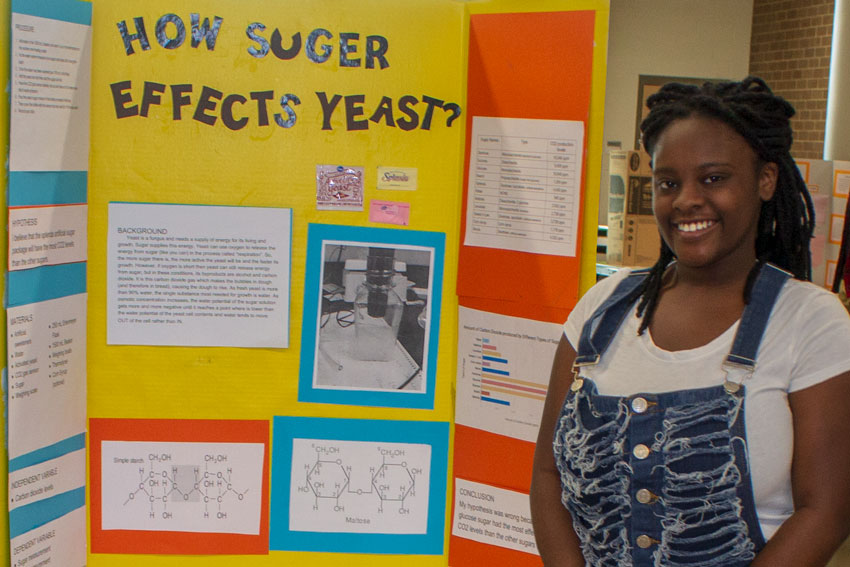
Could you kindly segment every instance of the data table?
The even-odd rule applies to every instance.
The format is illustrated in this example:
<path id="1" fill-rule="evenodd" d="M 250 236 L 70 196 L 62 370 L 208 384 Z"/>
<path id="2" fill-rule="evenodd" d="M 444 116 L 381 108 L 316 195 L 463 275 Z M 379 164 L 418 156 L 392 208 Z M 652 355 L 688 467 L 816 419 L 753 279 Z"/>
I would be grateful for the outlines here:
<path id="1" fill-rule="evenodd" d="M 472 245 L 575 257 L 582 169 L 583 127 L 582 122 L 474 117 L 470 160 L 466 234 L 466 245 Z"/>

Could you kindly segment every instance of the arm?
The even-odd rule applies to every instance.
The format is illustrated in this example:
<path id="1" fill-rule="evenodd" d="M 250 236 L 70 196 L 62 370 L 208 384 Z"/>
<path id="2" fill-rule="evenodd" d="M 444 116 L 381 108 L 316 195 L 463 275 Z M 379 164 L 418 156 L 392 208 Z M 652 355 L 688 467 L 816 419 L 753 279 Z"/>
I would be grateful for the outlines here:
<path id="1" fill-rule="evenodd" d="M 850 532 L 850 420 L 846 411 L 850 405 L 850 371 L 814 386 L 789 394 L 789 401 L 793 417 L 794 445 L 792 468 L 792 487 L 795 512 L 783 524 L 752 564 L 752 567 L 780 566 L 799 567 L 816 567 L 825 565 Z"/>
<path id="2" fill-rule="evenodd" d="M 542 416 L 534 457 L 534 464 L 530 494 L 532 520 L 537 546 L 546 567 L 584 567 L 585 561 L 580 551 L 578 538 L 573 530 L 571 516 L 561 502 L 561 492 L 560 477 L 555 463 L 552 444 L 557 420 L 572 379 L 571 368 L 577 354 L 563 335 L 556 352 L 550 379 L 550 382 Z"/>

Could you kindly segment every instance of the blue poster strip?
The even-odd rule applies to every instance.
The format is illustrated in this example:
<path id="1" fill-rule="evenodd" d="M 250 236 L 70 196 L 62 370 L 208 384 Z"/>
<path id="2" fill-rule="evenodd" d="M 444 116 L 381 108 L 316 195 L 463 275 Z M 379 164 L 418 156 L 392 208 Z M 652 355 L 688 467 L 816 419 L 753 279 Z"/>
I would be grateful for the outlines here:
<path id="1" fill-rule="evenodd" d="M 92 9 L 92 3 L 79 0 L 12 0 L 12 12 L 51 19 L 87 25 L 91 25 Z"/>
<path id="2" fill-rule="evenodd" d="M 76 509 L 85 506 L 85 487 L 82 487 L 18 508 L 9 512 L 9 537 L 12 539 L 49 522 L 57 519 Z"/>
<path id="3" fill-rule="evenodd" d="M 86 262 L 46 266 L 25 270 L 7 272 L 7 307 L 15 307 L 83 293 L 86 291 Z"/>
<path id="4" fill-rule="evenodd" d="M 8 190 L 8 207 L 69 204 L 85 203 L 87 199 L 87 171 L 27 172 L 13 171 L 9 173 Z"/>
<path id="5" fill-rule="evenodd" d="M 369 406 L 426 409 L 433 409 L 436 372 L 445 249 L 445 237 L 443 233 L 382 228 L 313 224 L 308 226 L 308 235 L 299 381 L 299 401 Z M 426 294 L 422 299 L 408 304 L 419 303 L 427 317 L 419 324 L 425 327 L 423 341 L 418 347 L 425 364 L 415 359 L 411 364 L 414 369 L 406 382 L 402 380 L 400 386 L 352 386 L 350 381 L 339 385 L 318 384 L 319 369 L 328 367 L 326 360 L 332 360 L 339 352 L 328 352 L 318 344 L 323 333 L 341 323 L 338 309 L 345 309 L 350 315 L 348 338 L 355 335 L 353 304 L 339 299 L 332 304 L 327 296 L 327 285 L 334 285 L 339 289 L 342 282 L 334 280 L 324 269 L 336 263 L 336 278 L 343 277 L 339 259 L 342 255 L 341 248 L 364 248 L 372 247 L 393 248 L 402 255 L 406 248 L 430 251 L 431 263 L 428 267 L 430 282 L 425 290 L 418 289 Z M 332 364 L 343 378 L 348 369 L 346 364 L 334 359 Z M 419 380 L 417 388 L 407 387 L 413 380 Z M 401 345 L 402 357 L 410 352 Z M 381 363 L 372 363 L 372 370 L 378 369 Z M 340 251 L 337 261 L 333 262 L 336 249 Z"/>
<path id="6" fill-rule="evenodd" d="M 443 553 L 445 525 L 449 424 L 444 422 L 403 421 L 285 417 L 275 416 L 273 424 L 272 477 L 270 520 L 270 550 L 312 551 L 381 554 L 421 554 L 438 555 Z M 430 476 L 428 480 L 428 503 L 425 533 L 408 534 L 371 532 L 360 523 L 349 524 L 351 518 L 366 515 L 380 506 L 376 514 L 405 514 L 404 506 L 397 497 L 387 502 L 369 491 L 350 490 L 338 498 L 316 498 L 316 509 L 322 507 L 328 515 L 342 515 L 346 526 L 352 526 L 350 531 L 297 531 L 290 528 L 291 494 L 307 491 L 311 486 L 301 486 L 302 479 L 292 479 L 293 467 L 294 442 L 301 439 L 312 440 L 328 440 L 327 445 L 351 441 L 391 444 L 430 445 Z M 385 481 L 377 468 L 366 472 L 372 477 L 376 492 Z M 326 469 L 339 466 L 340 460 L 316 464 Z M 312 483 L 312 489 L 332 489 L 328 484 Z M 348 466 L 347 478 L 359 473 Z"/>
<path id="7" fill-rule="evenodd" d="M 11 473 L 24 468 L 45 462 L 85 448 L 85 433 L 81 433 L 61 441 L 9 460 L 8 472 Z"/>

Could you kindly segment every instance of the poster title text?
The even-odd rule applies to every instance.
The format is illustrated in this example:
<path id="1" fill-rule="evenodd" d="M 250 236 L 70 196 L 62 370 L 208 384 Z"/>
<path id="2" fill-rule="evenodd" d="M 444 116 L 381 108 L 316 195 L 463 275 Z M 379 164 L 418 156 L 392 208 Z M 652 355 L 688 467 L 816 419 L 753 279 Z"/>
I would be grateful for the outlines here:
<path id="1" fill-rule="evenodd" d="M 227 93 L 208 85 L 197 86 L 190 83 L 168 84 L 147 80 L 140 84 L 126 80 L 109 84 L 117 118 L 148 117 L 152 107 L 170 104 L 172 120 L 179 121 L 186 117 L 210 126 L 220 123 L 231 130 L 240 130 L 252 123 L 261 127 L 273 125 L 291 129 L 297 122 L 296 107 L 302 104 L 302 97 L 292 93 L 278 93 L 273 90 L 256 90 L 245 93 Z M 244 30 L 249 42 L 245 53 L 256 59 L 292 60 L 300 56 L 316 64 L 338 64 L 340 69 L 384 70 L 390 68 L 390 44 L 385 36 L 373 34 L 363 36 L 355 32 L 332 32 L 324 28 L 316 28 L 303 35 L 299 30 L 285 39 L 278 27 L 269 34 L 265 23 L 253 22 Z M 367 101 L 364 94 L 338 94 L 317 90 L 309 102 L 318 103 L 322 118 L 321 130 L 333 130 L 332 119 L 338 115 L 344 117 L 345 130 L 369 130 L 370 123 L 405 130 L 429 130 L 437 123 L 450 127 L 461 114 L 460 105 L 433 96 L 408 94 L 395 98 L 383 95 L 378 101 Z M 191 49 L 215 50 L 223 27 L 223 17 L 201 18 L 200 13 L 191 13 L 188 24 L 178 14 L 168 13 L 156 20 L 151 37 L 144 16 L 117 22 L 118 34 L 127 56 L 151 50 L 153 42 L 166 50 L 175 50 L 187 45 Z"/>

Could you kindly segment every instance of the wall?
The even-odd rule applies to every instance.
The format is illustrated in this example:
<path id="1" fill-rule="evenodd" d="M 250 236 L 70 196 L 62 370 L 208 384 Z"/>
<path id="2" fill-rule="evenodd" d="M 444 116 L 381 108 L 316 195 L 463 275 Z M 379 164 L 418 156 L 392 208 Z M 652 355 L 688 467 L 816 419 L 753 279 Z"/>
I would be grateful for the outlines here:
<path id="1" fill-rule="evenodd" d="M 709 2 L 698 0 L 612 0 L 609 27 L 609 43 L 603 140 L 606 148 L 612 142 L 621 141 L 623 149 L 633 149 L 636 117 L 638 76 L 645 75 L 740 79 L 747 75 L 753 0 L 716 0 Z M 599 218 L 602 225 L 607 223 L 607 155 L 603 155 Z"/>
<path id="2" fill-rule="evenodd" d="M 834 0 L 754 0 L 753 11 L 750 62 L 750 72 L 765 79 L 775 92 L 781 95 L 794 105 L 797 113 L 792 122 L 795 138 L 792 152 L 795 158 L 821 159 L 823 154 L 824 136 L 834 9 Z"/>

